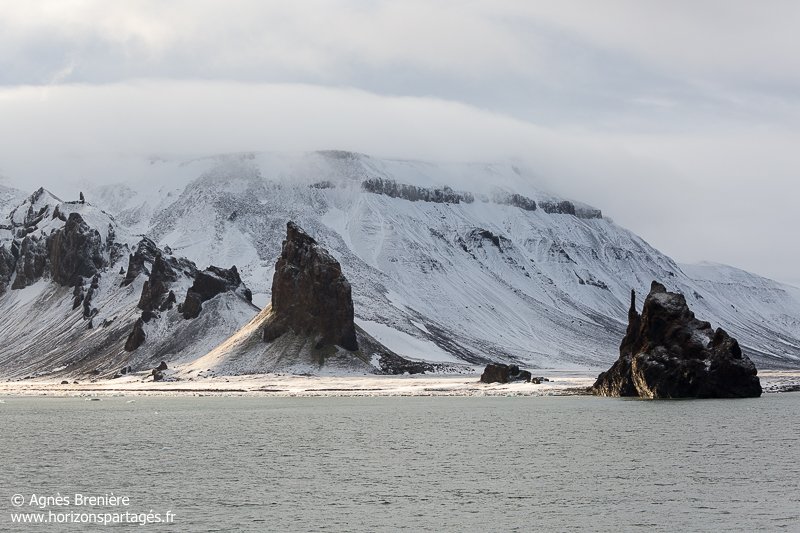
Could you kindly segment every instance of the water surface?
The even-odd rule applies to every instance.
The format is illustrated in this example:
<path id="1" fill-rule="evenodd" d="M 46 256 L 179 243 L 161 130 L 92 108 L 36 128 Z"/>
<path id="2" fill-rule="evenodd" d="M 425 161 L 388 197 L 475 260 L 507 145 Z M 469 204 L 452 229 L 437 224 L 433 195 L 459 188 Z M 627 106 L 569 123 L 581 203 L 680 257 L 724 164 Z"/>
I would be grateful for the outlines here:
<path id="1" fill-rule="evenodd" d="M 113 494 L 130 497 L 130 511 L 175 512 L 174 525 L 118 526 L 40 525 L 31 531 L 99 531 L 136 528 L 193 531 L 511 531 L 549 530 L 640 531 L 800 531 L 800 392 L 744 400 L 644 401 L 583 397 L 280 398 L 156 397 L 111 397 L 94 402 L 79 398 L 5 398 L 0 408 L 0 532 L 25 530 L 9 520 L 12 510 L 35 511 L 11 506 L 13 494 Z"/>

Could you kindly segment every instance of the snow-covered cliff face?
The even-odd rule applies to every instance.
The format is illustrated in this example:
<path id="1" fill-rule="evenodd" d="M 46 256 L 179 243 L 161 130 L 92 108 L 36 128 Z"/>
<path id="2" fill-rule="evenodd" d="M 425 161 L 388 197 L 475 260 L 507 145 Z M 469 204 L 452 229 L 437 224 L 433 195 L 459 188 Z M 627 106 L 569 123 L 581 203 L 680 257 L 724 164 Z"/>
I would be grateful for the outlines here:
<path id="1" fill-rule="evenodd" d="M 117 220 L 203 266 L 209 264 L 236 265 L 259 306 L 268 302 L 272 276 L 287 220 L 295 220 L 336 257 L 352 285 L 357 325 L 402 355 L 433 360 L 516 361 L 540 367 L 606 366 L 616 358 L 624 331 L 631 288 L 643 293 L 654 279 L 663 282 L 669 290 L 682 292 L 698 317 L 728 330 L 761 368 L 800 365 L 800 290 L 722 265 L 681 266 L 588 205 L 563 200 L 535 189 L 531 175 L 512 165 L 433 164 L 421 162 L 383 160 L 346 152 L 321 152 L 307 154 L 240 154 L 178 163 L 154 161 L 152 175 L 122 186 L 103 186 L 87 192 L 87 198 L 114 214 Z M 168 187 L 162 177 L 171 176 Z"/>

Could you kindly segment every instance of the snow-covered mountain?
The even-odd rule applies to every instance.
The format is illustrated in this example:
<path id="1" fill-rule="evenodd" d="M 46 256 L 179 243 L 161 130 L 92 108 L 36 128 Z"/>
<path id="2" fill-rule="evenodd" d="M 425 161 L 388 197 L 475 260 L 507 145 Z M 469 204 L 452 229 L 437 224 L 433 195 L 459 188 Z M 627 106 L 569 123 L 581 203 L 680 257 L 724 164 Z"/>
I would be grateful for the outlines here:
<path id="1" fill-rule="evenodd" d="M 113 347 L 113 364 L 125 364 L 124 338 L 143 310 L 137 306 L 147 275 L 139 276 L 128 286 L 121 286 L 129 254 L 138 250 L 145 236 L 170 260 L 236 267 L 258 308 L 268 303 L 275 264 L 289 219 L 298 223 L 339 261 L 351 285 L 357 326 L 400 355 L 432 361 L 481 363 L 489 360 L 518 362 L 537 367 L 605 367 L 617 358 L 632 290 L 646 291 L 653 279 L 685 295 L 696 315 L 728 330 L 761 368 L 800 366 L 800 290 L 722 265 L 681 266 L 587 204 L 564 200 L 535 187 L 535 173 L 512 164 L 446 164 L 380 159 L 348 152 L 331 151 L 295 154 L 247 153 L 180 161 L 154 159 L 141 166 L 135 180 L 84 188 L 87 204 L 33 198 L 13 212 L 0 235 L 0 246 L 20 245 L 24 232 L 44 238 L 65 223 L 52 218 L 56 204 L 62 216 L 78 212 L 108 240 L 109 227 L 124 250 L 122 263 L 113 262 L 108 247 L 103 248 L 105 270 L 99 281 L 96 321 L 116 316 L 125 326 Z M 81 346 L 82 357 L 108 349 L 98 340 L 86 343 L 85 338 L 108 339 L 88 329 L 64 297 L 73 290 L 47 281 L 46 276 L 23 288 L 10 289 L 0 296 L 0 342 L 22 332 L 12 357 L 28 373 L 72 362 L 67 355 L 48 358 L 41 354 L 68 329 L 71 346 Z M 204 303 L 203 322 L 184 320 L 177 309 L 166 310 L 144 328 L 156 342 L 136 357 L 147 363 L 158 353 L 187 364 L 200 358 L 255 317 L 257 308 L 230 291 Z M 182 302 L 194 278 L 183 276 L 173 286 L 178 302 Z M 36 217 L 44 204 L 52 207 L 41 221 L 22 219 Z M 154 264 L 152 254 L 144 264 L 150 277 Z M 7 281 L 14 286 L 18 276 L 14 271 Z M 165 342 L 172 342 L 173 351 L 162 349 Z"/>
<path id="2" fill-rule="evenodd" d="M 0 185 L 0 219 L 12 209 L 21 203 L 25 199 L 26 195 L 23 191 L 2 185 Z"/>
<path id="3" fill-rule="evenodd" d="M 133 235 L 111 215 L 91 203 L 80 201 L 64 202 L 41 187 L 11 211 L 0 229 L 0 375 L 11 377 L 47 375 L 111 375 L 125 368 L 150 368 L 163 359 L 174 361 L 191 361 L 214 347 L 247 323 L 259 309 L 247 300 L 248 293 L 241 283 L 232 283 L 209 301 L 197 303 L 191 316 L 181 309 L 176 293 L 183 303 L 198 281 L 232 273 L 221 269 L 201 271 L 192 263 Z"/>
<path id="4" fill-rule="evenodd" d="M 259 306 L 268 302 L 270 284 L 286 221 L 295 220 L 336 256 L 352 284 L 358 325 L 399 353 L 424 359 L 481 362 L 488 359 L 518 361 L 537 366 L 604 366 L 615 358 L 624 329 L 630 290 L 645 291 L 654 278 L 685 294 L 697 315 L 729 330 L 761 366 L 800 365 L 800 290 L 752 274 L 722 266 L 683 267 L 584 203 L 567 202 L 536 188 L 532 172 L 510 164 L 446 164 L 380 159 L 348 152 L 330 151 L 298 154 L 246 153 L 179 162 L 159 160 L 152 163 L 152 175 L 121 186 L 106 185 L 88 192 L 90 198 L 157 242 L 198 263 L 236 264 Z"/>

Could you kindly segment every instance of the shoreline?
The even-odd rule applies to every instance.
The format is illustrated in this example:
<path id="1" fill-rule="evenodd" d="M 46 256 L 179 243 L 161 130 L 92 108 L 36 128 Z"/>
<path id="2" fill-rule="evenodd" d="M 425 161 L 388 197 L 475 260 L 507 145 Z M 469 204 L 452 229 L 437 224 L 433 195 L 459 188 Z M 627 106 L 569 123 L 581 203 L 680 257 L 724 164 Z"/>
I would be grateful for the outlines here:
<path id="1" fill-rule="evenodd" d="M 154 382 L 148 373 L 138 373 L 117 378 L 62 384 L 60 380 L 27 380 L 0 382 L 0 397 L 38 396 L 57 397 L 144 396 L 229 396 L 282 397 L 417 397 L 450 396 L 502 397 L 515 396 L 572 396 L 587 395 L 586 389 L 594 383 L 598 372 L 569 370 L 538 370 L 535 372 L 550 380 L 539 384 L 521 382 L 486 384 L 479 382 L 480 374 L 426 374 L 395 376 L 371 375 L 322 376 L 267 374 L 206 377 L 199 379 L 181 379 Z M 800 390 L 800 370 L 765 370 L 758 373 L 765 393 L 775 393 Z"/>

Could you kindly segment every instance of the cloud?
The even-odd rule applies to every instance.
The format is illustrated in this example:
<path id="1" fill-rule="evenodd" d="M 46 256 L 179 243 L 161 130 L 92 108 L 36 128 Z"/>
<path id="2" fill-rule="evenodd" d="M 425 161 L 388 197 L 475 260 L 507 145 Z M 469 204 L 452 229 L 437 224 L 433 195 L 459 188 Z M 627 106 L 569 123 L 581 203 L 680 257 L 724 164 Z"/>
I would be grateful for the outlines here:
<path id="1" fill-rule="evenodd" d="M 402 2 L 353 0 L 290 2 L 271 0 L 234 0 L 230 2 L 184 0 L 111 3 L 98 0 L 42 0 L 6 3 L 0 23 L 0 85 L 46 84 L 71 65 L 70 82 L 110 83 L 142 78 L 312 84 L 353 87 L 385 95 L 429 96 L 461 102 L 550 124 L 601 124 L 610 127 L 648 124 L 655 120 L 686 125 L 732 112 L 760 114 L 765 98 L 797 104 L 800 56 L 788 52 L 800 44 L 794 25 L 800 6 L 795 1 L 773 0 L 769 7 L 738 0 L 673 1 L 656 5 L 635 0 L 522 2 L 507 0 L 440 1 L 406 0 Z M 640 101 L 678 101 L 683 112 L 672 116 L 647 111 Z"/>
<path id="2" fill-rule="evenodd" d="M 795 155 L 800 135 L 800 55 L 791 53 L 800 46 L 796 25 L 800 4 L 789 0 L 771 0 L 768 5 L 741 0 L 642 2 L 638 0 L 520 2 L 515 0 L 425 1 L 314 0 L 295 2 L 266 0 L 105 2 L 98 0 L 0 1 L 0 172 L 22 183 L 72 180 L 89 171 L 113 173 L 113 161 L 153 153 L 191 156 L 251 150 L 349 149 L 381 156 L 447 160 L 496 160 L 511 157 L 528 161 L 545 187 L 594 204 L 678 259 L 724 261 L 782 279 L 796 279 L 792 228 L 800 222 L 793 205 L 800 160 Z M 86 159 L 108 159 L 106 166 L 87 166 Z"/>
<path id="3" fill-rule="evenodd" d="M 110 160 L 94 170 L 96 178 L 113 180 L 122 174 L 125 158 L 164 154 L 186 157 L 238 151 L 292 151 L 336 148 L 360 151 L 378 156 L 467 161 L 523 160 L 539 175 L 539 185 L 573 198 L 596 204 L 621 224 L 631 228 L 678 259 L 724 261 L 789 280 L 798 257 L 790 243 L 800 218 L 793 204 L 799 187 L 794 182 L 800 159 L 794 148 L 800 139 L 793 131 L 773 130 L 730 132 L 713 136 L 680 134 L 614 135 L 595 131 L 551 128 L 458 103 L 431 98 L 389 97 L 358 90 L 295 84 L 269 84 L 141 80 L 119 84 L 13 88 L 0 90 L 0 172 L 11 176 L 17 184 L 46 183 L 53 185 L 86 177 L 88 159 Z"/>

